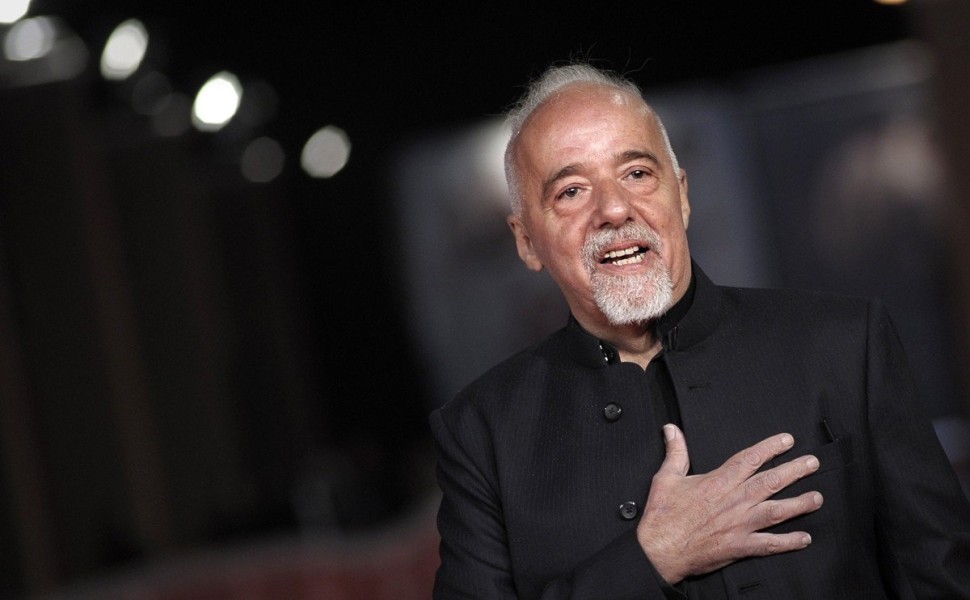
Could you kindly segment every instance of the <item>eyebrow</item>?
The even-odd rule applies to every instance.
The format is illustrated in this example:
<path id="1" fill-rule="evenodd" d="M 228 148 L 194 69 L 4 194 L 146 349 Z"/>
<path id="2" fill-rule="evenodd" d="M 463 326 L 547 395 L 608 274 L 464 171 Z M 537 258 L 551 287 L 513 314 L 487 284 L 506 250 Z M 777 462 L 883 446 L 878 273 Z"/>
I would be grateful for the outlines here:
<path id="1" fill-rule="evenodd" d="M 662 162 L 656 154 L 645 150 L 629 150 L 624 152 L 619 156 L 621 160 L 619 162 L 625 163 L 635 160 L 647 160 L 653 163 L 658 167 L 662 167 Z"/>
<path id="2" fill-rule="evenodd" d="M 551 189 L 558 181 L 575 173 L 582 169 L 582 163 L 575 163 L 564 166 L 544 181 L 542 187 L 542 198 L 548 197 Z M 645 150 L 628 150 L 617 155 L 617 163 L 620 164 L 637 160 L 646 160 L 653 163 L 658 167 L 662 167 L 663 164 L 656 154 Z"/>
<path id="3" fill-rule="evenodd" d="M 542 188 L 542 198 L 548 197 L 551 189 L 555 185 L 557 181 L 567 177 L 580 170 L 581 164 L 571 164 L 562 168 L 544 181 Z"/>

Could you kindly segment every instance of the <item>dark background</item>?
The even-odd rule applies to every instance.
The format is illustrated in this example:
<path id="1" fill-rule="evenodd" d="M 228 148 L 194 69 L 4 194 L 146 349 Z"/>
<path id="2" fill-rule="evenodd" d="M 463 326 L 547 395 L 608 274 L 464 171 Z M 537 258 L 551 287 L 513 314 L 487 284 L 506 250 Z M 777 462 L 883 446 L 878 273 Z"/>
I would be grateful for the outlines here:
<path id="1" fill-rule="evenodd" d="M 394 209 L 397 159 L 412 142 L 428 134 L 457 130 L 501 113 L 549 63 L 578 57 L 633 76 L 646 89 L 706 80 L 728 87 L 745 71 L 926 36 L 926 24 L 916 6 L 881 6 L 869 0 L 797 2 L 651 2 L 614 4 L 239 2 L 35 0 L 30 13 L 58 15 L 85 41 L 91 54 L 88 70 L 74 81 L 0 90 L 0 262 L 5 290 L 0 303 L 7 367 L 13 400 L 0 414 L 15 432 L 4 471 L 6 493 L 0 495 L 0 561 L 13 566 L 0 574 L 0 597 L 38 592 L 190 550 L 297 531 L 347 539 L 385 528 L 434 494 L 426 416 L 432 405 L 425 360 L 408 330 Z M 246 83 L 266 82 L 276 91 L 275 115 L 254 130 L 153 139 L 146 121 L 128 109 L 125 85 L 101 81 L 96 59 L 111 29 L 131 16 L 141 19 L 152 37 L 146 67 L 161 71 L 188 96 L 216 71 L 229 70 Z M 300 171 L 298 154 L 306 138 L 326 123 L 344 128 L 353 144 L 348 166 L 331 180 L 313 180 Z M 257 135 L 272 135 L 288 152 L 284 174 L 268 185 L 243 182 L 233 161 L 242 142 Z"/>
<path id="2" fill-rule="evenodd" d="M 191 92 L 216 71 L 228 69 L 244 80 L 265 80 L 278 92 L 278 115 L 264 130 L 281 141 L 290 154 L 279 201 L 286 204 L 286 226 L 292 229 L 297 275 L 310 307 L 309 338 L 329 401 L 324 409 L 326 435 L 340 445 L 363 429 L 398 428 L 403 418 L 418 433 L 425 422 L 419 362 L 415 365 L 402 323 L 394 227 L 388 205 L 395 186 L 389 166 L 406 144 L 428 132 L 458 128 L 501 113 L 548 63 L 584 57 L 608 68 L 634 74 L 646 88 L 700 79 L 726 80 L 745 70 L 905 39 L 915 31 L 909 7 L 882 6 L 867 0 L 780 3 L 645 2 L 638 5 L 623 4 L 410 2 L 406 3 L 325 2 L 261 3 L 215 0 L 203 2 L 112 2 L 58 3 L 48 0 L 50 11 L 61 15 L 92 43 L 92 53 L 117 23 L 133 15 L 141 19 L 161 47 L 150 56 L 178 88 Z M 330 123 L 345 129 L 353 145 L 350 164 L 331 181 L 314 181 L 300 173 L 296 158 L 300 145 L 318 127 Z M 360 402 L 381 402 L 380 411 L 360 411 Z"/>
<path id="3" fill-rule="evenodd" d="M 600 59 L 609 67 L 626 72 L 639 72 L 643 82 L 664 83 L 696 79 L 729 77 L 733 72 L 902 39 L 915 33 L 909 6 L 885 6 L 864 0 L 767 3 L 645 2 L 638 5 L 607 3 L 595 7 L 566 3 L 428 3 L 392 4 L 301 2 L 275 4 L 210 0 L 206 2 L 102 1 L 80 3 L 45 0 L 38 7 L 61 15 L 91 42 L 104 38 L 119 21 L 137 15 L 163 47 L 158 56 L 168 74 L 186 89 L 193 89 L 216 70 L 228 69 L 243 77 L 265 78 L 280 92 L 280 118 L 274 126 L 284 137 L 300 138 L 319 120 L 341 123 L 367 149 L 391 146 L 403 134 L 467 122 L 503 110 L 527 81 L 551 62 L 580 57 Z"/>

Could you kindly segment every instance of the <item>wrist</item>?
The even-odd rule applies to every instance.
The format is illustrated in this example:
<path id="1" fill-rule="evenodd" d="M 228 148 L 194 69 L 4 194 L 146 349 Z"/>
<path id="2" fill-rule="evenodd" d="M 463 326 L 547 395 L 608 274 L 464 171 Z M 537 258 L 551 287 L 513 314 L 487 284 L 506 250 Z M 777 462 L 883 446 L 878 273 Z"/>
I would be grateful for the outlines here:
<path id="1" fill-rule="evenodd" d="M 650 536 L 645 533 L 643 527 L 637 527 L 637 539 L 642 550 L 658 574 L 671 586 L 676 585 L 686 578 L 688 574 L 682 565 L 674 558 L 680 554 L 669 549 L 672 544 L 667 544 L 656 536 Z"/>

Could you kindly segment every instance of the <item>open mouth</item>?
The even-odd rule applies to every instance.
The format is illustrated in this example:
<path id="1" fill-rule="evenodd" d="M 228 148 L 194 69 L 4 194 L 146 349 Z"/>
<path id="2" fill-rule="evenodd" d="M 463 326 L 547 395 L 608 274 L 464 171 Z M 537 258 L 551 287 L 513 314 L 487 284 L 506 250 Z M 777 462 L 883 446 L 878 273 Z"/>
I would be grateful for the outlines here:
<path id="1" fill-rule="evenodd" d="M 600 264 L 610 264 L 620 266 L 642 262 L 645 255 L 648 249 L 640 246 L 633 246 L 628 248 L 610 251 L 606 253 L 600 261 Z"/>

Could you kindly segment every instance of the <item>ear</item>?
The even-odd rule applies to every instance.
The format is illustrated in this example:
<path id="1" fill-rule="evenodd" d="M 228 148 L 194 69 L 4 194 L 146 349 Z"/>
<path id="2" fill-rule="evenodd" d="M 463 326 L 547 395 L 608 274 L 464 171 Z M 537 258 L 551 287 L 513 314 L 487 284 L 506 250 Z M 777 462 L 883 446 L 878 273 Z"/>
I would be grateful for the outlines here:
<path id="1" fill-rule="evenodd" d="M 684 169 L 680 169 L 679 180 L 679 191 L 682 219 L 685 230 L 687 229 L 689 222 L 690 212 L 690 207 L 688 197 L 688 183 L 686 171 Z"/>
<path id="2" fill-rule="evenodd" d="M 536 252 L 526 227 L 522 220 L 521 215 L 517 214 L 508 215 L 507 222 L 511 229 L 515 238 L 518 253 L 521 259 L 529 269 L 537 272 L 542 270 L 543 266 Z"/>

